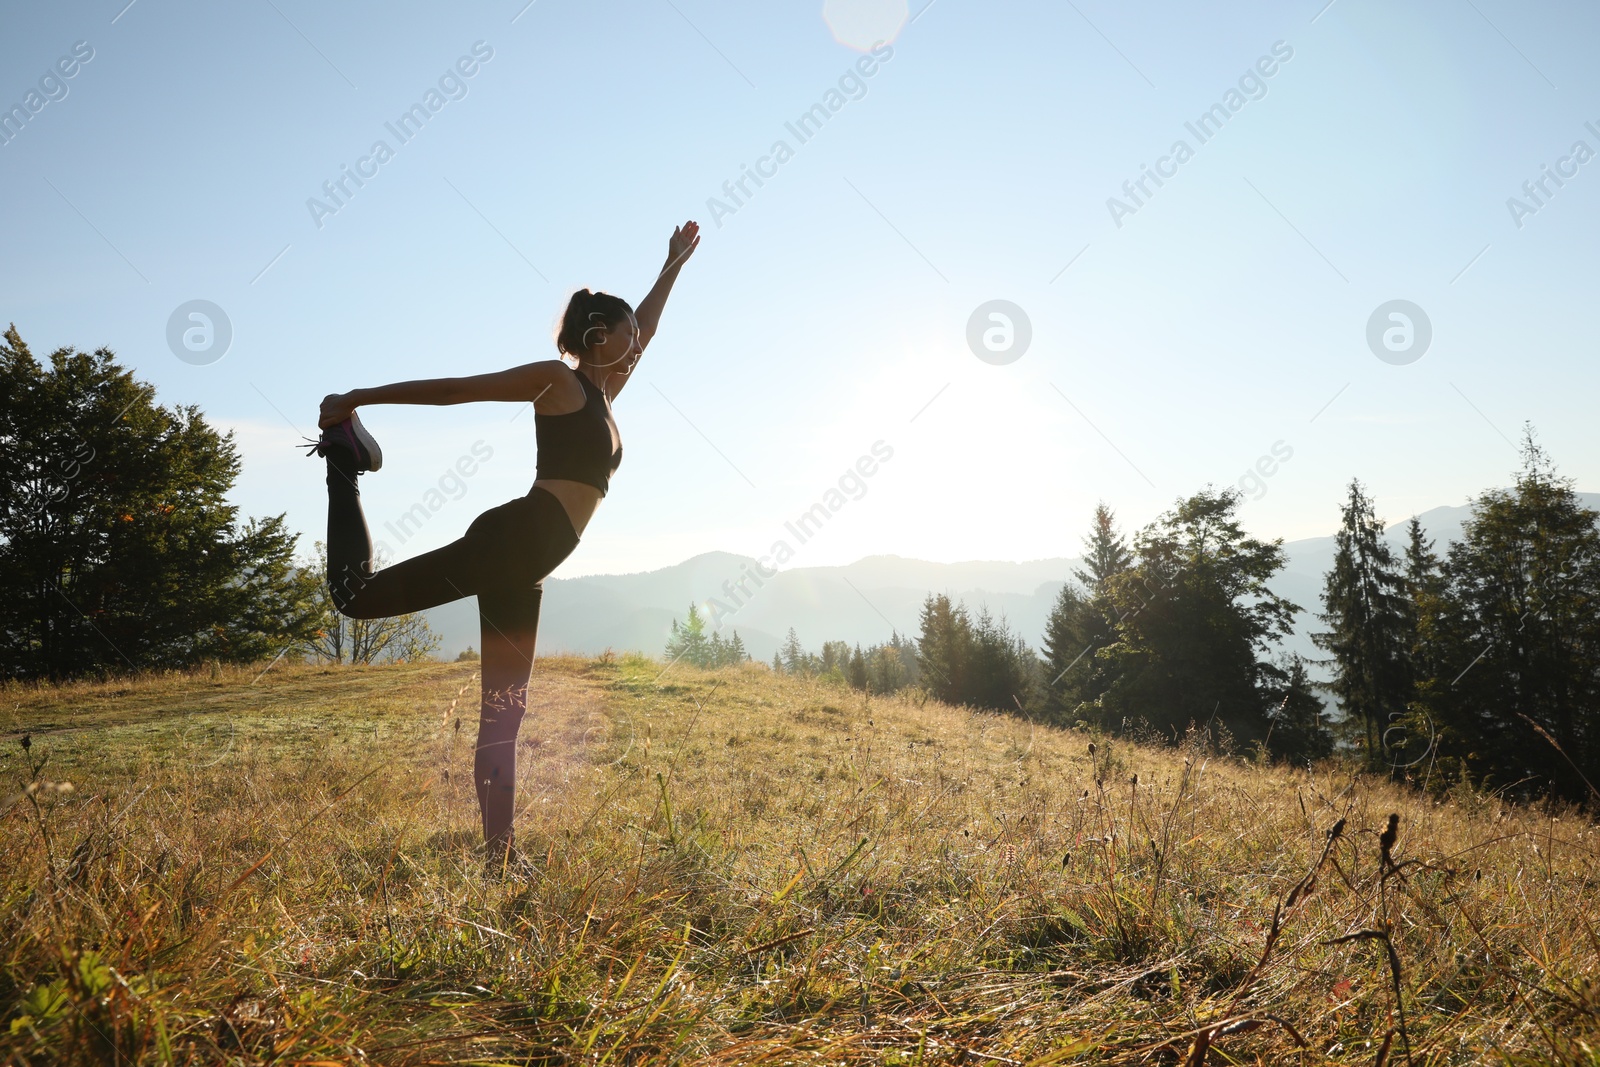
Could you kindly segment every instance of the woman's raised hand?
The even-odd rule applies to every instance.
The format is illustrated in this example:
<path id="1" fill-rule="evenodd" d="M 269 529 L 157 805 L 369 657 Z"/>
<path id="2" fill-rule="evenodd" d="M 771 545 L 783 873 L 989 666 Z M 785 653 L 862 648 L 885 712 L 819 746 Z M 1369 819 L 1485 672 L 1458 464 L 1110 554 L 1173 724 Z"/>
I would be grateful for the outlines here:
<path id="1" fill-rule="evenodd" d="M 669 242 L 669 252 L 667 264 L 664 269 L 670 269 L 681 266 L 693 252 L 698 245 L 699 237 L 698 223 L 692 220 L 676 228 Z"/>
<path id="2" fill-rule="evenodd" d="M 318 425 L 320 429 L 335 425 L 350 417 L 357 406 L 349 401 L 349 394 L 328 394 L 321 403 Z"/>

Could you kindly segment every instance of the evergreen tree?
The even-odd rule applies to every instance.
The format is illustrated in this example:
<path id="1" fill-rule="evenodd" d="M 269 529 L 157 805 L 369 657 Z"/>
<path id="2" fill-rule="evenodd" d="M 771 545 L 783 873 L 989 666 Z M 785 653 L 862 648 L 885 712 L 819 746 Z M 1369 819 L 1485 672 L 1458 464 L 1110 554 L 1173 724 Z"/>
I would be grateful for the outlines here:
<path id="1" fill-rule="evenodd" d="M 1274 667 L 1270 673 L 1275 680 L 1269 695 L 1277 701 L 1269 715 L 1268 733 L 1263 746 L 1269 754 L 1298 762 L 1303 762 L 1325 758 L 1332 754 L 1334 747 L 1333 734 L 1325 722 L 1323 704 L 1310 678 L 1305 661 L 1297 655 L 1291 657 L 1285 667 Z"/>
<path id="2" fill-rule="evenodd" d="M 89 354 L 63 347 L 42 366 L 12 326 L 0 345 L 0 677 L 57 679 L 145 669 L 185 667 L 209 659 L 248 663 L 310 640 L 318 630 L 317 574 L 294 564 L 295 535 L 286 528 L 283 515 L 240 522 L 237 508 L 226 501 L 241 467 L 233 437 L 216 433 L 195 406 L 168 409 L 153 402 L 154 388 L 135 379 L 106 348 Z"/>
<path id="3" fill-rule="evenodd" d="M 1409 695 L 1409 655 L 1405 580 L 1389 547 L 1371 501 L 1358 481 L 1351 482 L 1336 540 L 1335 564 L 1325 579 L 1322 620 L 1329 630 L 1312 636 L 1318 647 L 1332 654 L 1334 677 L 1328 688 L 1337 697 L 1345 723 L 1356 729 L 1369 767 L 1377 768 L 1391 761 L 1383 740 L 1388 729 L 1403 717 Z"/>
<path id="4" fill-rule="evenodd" d="M 1510 491 L 1494 490 L 1479 496 L 1461 542 L 1450 545 L 1438 595 L 1427 601 L 1422 630 L 1436 673 L 1423 684 L 1417 711 L 1430 722 L 1413 721 L 1413 729 L 1436 728 L 1439 758 L 1448 770 L 1460 768 L 1479 781 L 1515 787 L 1523 794 L 1547 790 L 1572 799 L 1594 799 L 1593 787 L 1600 786 L 1600 531 L 1597 512 L 1582 506 L 1567 479 L 1559 478 L 1529 429 L 1523 441 L 1523 465 Z"/>
<path id="5" fill-rule="evenodd" d="M 920 618 L 920 636 L 917 642 L 917 663 L 927 689 L 939 700 L 952 704 L 963 704 L 967 695 L 967 658 L 972 644 L 970 620 L 964 607 L 951 604 L 948 595 L 930 595 L 925 599 Z"/>
<path id="6" fill-rule="evenodd" d="M 1117 527 L 1113 511 L 1102 502 L 1096 506 L 1089 536 L 1084 539 L 1084 567 L 1073 570 L 1074 574 L 1092 597 L 1099 594 L 1104 583 L 1112 577 L 1125 571 L 1133 562 L 1133 555 Z"/>
<path id="7" fill-rule="evenodd" d="M 1407 525 L 1407 542 L 1404 554 L 1404 644 L 1406 651 L 1406 676 L 1404 681 L 1408 704 L 1419 696 L 1419 687 L 1437 671 L 1430 657 L 1429 642 L 1424 632 L 1424 621 L 1434 613 L 1441 587 L 1440 560 L 1433 550 L 1433 541 L 1427 537 L 1418 518 L 1413 516 Z"/>
<path id="8" fill-rule="evenodd" d="M 860 690 L 869 690 L 870 680 L 866 659 L 858 643 L 850 657 L 847 677 L 850 685 L 854 688 Z"/>
<path id="9" fill-rule="evenodd" d="M 727 645 L 727 662 L 734 665 L 748 662 L 751 658 L 736 630 L 733 630 L 731 639 Z"/>
<path id="10" fill-rule="evenodd" d="M 812 674 L 811 658 L 800 642 L 796 632 L 791 626 L 780 649 L 784 669 L 789 673 L 800 674 Z"/>
<path id="11" fill-rule="evenodd" d="M 706 653 L 707 666 L 714 668 L 720 668 L 728 664 L 727 649 L 718 632 L 713 631 L 707 644 Z"/>
<path id="12" fill-rule="evenodd" d="M 771 667 L 774 673 L 783 673 L 783 664 L 781 656 L 779 652 L 775 651 Z"/>
<path id="13" fill-rule="evenodd" d="M 1434 542 L 1427 537 L 1418 517 L 1414 516 L 1408 521 L 1404 568 L 1407 589 L 1413 591 L 1430 589 L 1436 581 L 1440 560 L 1433 550 Z"/>
<path id="14" fill-rule="evenodd" d="M 1043 652 L 1044 714 L 1055 721 L 1069 723 L 1080 718 L 1098 720 L 1098 701 L 1110 684 L 1107 661 L 1097 653 L 1111 644 L 1114 635 L 1105 586 L 1109 580 L 1126 571 L 1132 562 L 1132 554 L 1116 526 L 1113 512 L 1103 503 L 1096 508 L 1090 533 L 1084 540 L 1085 566 L 1073 571 L 1082 589 L 1068 583 L 1062 587 L 1047 619 Z"/>
<path id="15" fill-rule="evenodd" d="M 1205 724 L 1215 715 L 1242 741 L 1265 736 L 1272 674 L 1257 657 L 1288 632 L 1297 606 L 1271 592 L 1267 583 L 1285 563 L 1280 541 L 1264 542 L 1247 536 L 1236 519 L 1239 492 L 1204 490 L 1182 501 L 1136 537 L 1134 565 L 1103 583 L 1116 636 L 1104 653 L 1113 681 L 1101 699 L 1107 722 L 1144 718 L 1162 732 L 1179 732 L 1191 722 Z"/>
<path id="16" fill-rule="evenodd" d="M 699 667 L 709 667 L 711 659 L 711 644 L 705 633 L 705 621 L 699 613 L 697 605 L 691 602 L 688 608 L 686 620 L 681 626 L 675 618 L 671 623 L 671 633 L 664 652 L 669 663 L 680 661 Z"/>
<path id="17" fill-rule="evenodd" d="M 986 607 L 982 607 L 970 630 L 971 645 L 967 653 L 967 691 L 962 702 L 998 710 L 1029 712 L 1035 708 L 1034 690 L 1038 683 L 1036 658 L 1023 639 L 1011 633 L 1004 620 L 992 618 Z"/>

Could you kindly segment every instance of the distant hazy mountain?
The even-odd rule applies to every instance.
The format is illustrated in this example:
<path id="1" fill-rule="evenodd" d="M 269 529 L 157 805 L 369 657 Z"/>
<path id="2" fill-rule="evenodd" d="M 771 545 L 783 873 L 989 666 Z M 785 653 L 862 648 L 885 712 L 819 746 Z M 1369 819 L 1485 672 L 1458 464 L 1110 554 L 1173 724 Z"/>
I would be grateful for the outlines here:
<path id="1" fill-rule="evenodd" d="M 887 639 L 893 630 L 915 636 L 920 606 L 928 592 L 945 593 L 975 609 L 985 606 L 1038 648 L 1051 605 L 1079 558 L 1063 557 L 1021 563 L 980 561 L 945 564 L 878 555 L 841 567 L 804 567 L 785 570 L 757 585 L 751 558 L 713 551 L 652 572 L 546 580 L 538 643 L 541 653 L 597 654 L 607 648 L 660 654 L 669 636 L 671 620 L 683 618 L 691 600 L 703 606 L 714 597 L 732 611 L 719 620 L 723 634 L 736 629 L 753 657 L 769 660 L 791 626 L 808 649 L 817 650 L 825 639 L 867 644 Z M 1282 648 L 1311 657 L 1319 654 L 1310 641 L 1324 576 L 1333 563 L 1333 536 L 1285 542 L 1287 564 L 1274 583 L 1274 590 L 1305 609 L 1298 617 L 1297 633 Z M 427 612 L 430 623 L 445 637 L 439 655 L 451 658 L 467 646 L 480 647 L 475 600 L 468 599 Z M 1438 507 L 1419 516 L 1441 555 L 1451 540 L 1459 540 L 1471 508 Z M 1406 520 L 1388 527 L 1388 538 L 1398 549 L 1404 545 Z M 1600 493 L 1578 494 L 1586 506 L 1600 510 Z M 734 588 L 743 579 L 748 598 Z"/>

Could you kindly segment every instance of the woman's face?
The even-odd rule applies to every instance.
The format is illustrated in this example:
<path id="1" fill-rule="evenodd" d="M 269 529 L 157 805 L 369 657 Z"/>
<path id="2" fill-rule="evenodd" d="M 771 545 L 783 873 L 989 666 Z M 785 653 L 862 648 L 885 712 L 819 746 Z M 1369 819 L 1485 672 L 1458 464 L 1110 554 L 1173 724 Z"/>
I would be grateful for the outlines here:
<path id="1" fill-rule="evenodd" d="M 636 318 L 630 312 L 623 320 L 600 331 L 592 339 L 582 361 L 594 367 L 611 369 L 624 373 L 629 373 L 643 351 L 639 343 L 639 330 Z"/>

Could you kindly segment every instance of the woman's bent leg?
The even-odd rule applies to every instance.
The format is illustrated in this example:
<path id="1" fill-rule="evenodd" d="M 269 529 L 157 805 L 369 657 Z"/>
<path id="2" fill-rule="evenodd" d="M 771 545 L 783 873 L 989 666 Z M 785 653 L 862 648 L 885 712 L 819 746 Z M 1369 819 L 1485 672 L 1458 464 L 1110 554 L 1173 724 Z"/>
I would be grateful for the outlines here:
<path id="1" fill-rule="evenodd" d="M 354 458 L 342 449 L 333 449 L 326 458 L 326 482 L 329 500 L 326 549 L 327 555 L 327 580 L 334 604 L 341 613 L 349 614 L 348 608 L 373 572 L 373 548 L 361 504 Z"/>
<path id="2" fill-rule="evenodd" d="M 344 450 L 334 450 L 327 459 L 327 485 L 329 497 L 327 552 L 327 582 L 336 609 L 347 617 L 361 619 L 392 617 L 430 608 L 475 594 L 481 586 L 482 553 L 469 545 L 466 538 L 375 572 L 372 544 L 362 509 L 353 459 Z"/>
<path id="3" fill-rule="evenodd" d="M 538 583 L 528 587 L 479 592 L 482 701 L 474 770 L 484 834 L 491 861 L 503 863 L 512 858 L 517 738 L 526 707 L 526 697 L 534 656 L 542 588 Z"/>

